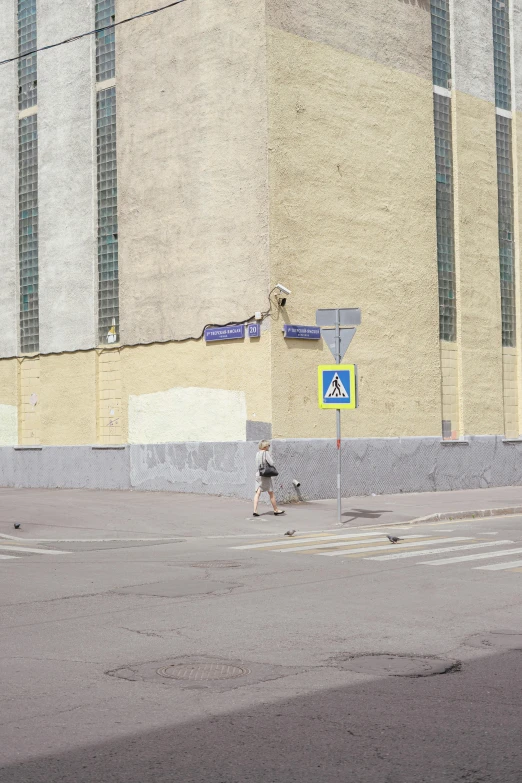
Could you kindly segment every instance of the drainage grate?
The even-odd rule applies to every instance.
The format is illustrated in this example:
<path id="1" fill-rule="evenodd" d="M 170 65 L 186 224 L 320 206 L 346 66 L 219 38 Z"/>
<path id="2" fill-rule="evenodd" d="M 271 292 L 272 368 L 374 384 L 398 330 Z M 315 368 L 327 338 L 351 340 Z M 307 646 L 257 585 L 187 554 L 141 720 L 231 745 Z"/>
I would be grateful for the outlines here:
<path id="1" fill-rule="evenodd" d="M 250 669 L 233 665 L 210 663 L 194 663 L 192 664 L 178 664 L 160 668 L 156 670 L 160 676 L 177 680 L 187 680 L 196 682 L 214 680 L 222 680 L 238 678 L 250 674 Z"/>
<path id="2" fill-rule="evenodd" d="M 337 660 L 337 664 L 340 668 L 370 675 L 413 677 L 424 677 L 460 671 L 461 666 L 460 662 L 428 656 L 417 656 L 386 654 L 362 654 L 364 655 L 352 656 L 343 660 Z"/>
<path id="3" fill-rule="evenodd" d="M 213 561 L 205 561 L 191 564 L 191 567 L 198 568 L 206 569 L 213 568 L 234 568 L 241 567 L 241 563 L 234 561 L 218 560 Z"/>

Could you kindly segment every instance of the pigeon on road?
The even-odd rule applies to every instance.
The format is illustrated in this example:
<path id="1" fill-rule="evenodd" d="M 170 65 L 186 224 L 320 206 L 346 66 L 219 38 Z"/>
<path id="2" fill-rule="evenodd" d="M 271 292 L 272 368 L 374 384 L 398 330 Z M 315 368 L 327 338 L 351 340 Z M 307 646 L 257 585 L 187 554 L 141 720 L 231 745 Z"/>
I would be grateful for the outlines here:
<path id="1" fill-rule="evenodd" d="M 295 535 L 296 531 L 297 530 L 288 530 L 290 531 L 286 531 L 284 535 L 286 536 L 290 536 L 290 537 Z"/>
<path id="2" fill-rule="evenodd" d="M 400 538 L 395 536 L 387 535 L 387 537 L 392 544 L 396 544 L 403 540 L 403 539 Z"/>
<path id="3" fill-rule="evenodd" d="M 20 523 L 14 523 L 14 528 L 18 530 L 19 528 L 20 530 L 21 525 Z"/>

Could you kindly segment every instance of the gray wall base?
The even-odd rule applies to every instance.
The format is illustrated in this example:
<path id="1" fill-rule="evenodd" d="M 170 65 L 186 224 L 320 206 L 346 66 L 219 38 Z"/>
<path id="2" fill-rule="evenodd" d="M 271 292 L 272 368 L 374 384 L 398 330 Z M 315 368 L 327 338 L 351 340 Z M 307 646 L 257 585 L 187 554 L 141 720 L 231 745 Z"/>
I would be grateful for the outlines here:
<path id="1" fill-rule="evenodd" d="M 118 447 L 75 446 L 71 447 L 47 446 L 40 448 L 0 447 L 0 487 L 113 489 L 128 489 L 221 495 L 246 499 L 251 498 L 255 487 L 255 458 L 257 442 L 213 443 L 190 443 L 149 444 Z M 501 436 L 473 436 L 464 442 L 444 443 L 438 438 L 355 439 L 342 441 L 342 458 L 343 466 L 342 493 L 344 497 L 360 495 L 436 491 L 522 485 L 522 442 L 505 442 Z M 272 452 L 281 475 L 273 480 L 277 496 L 282 501 L 300 498 L 306 500 L 335 498 L 336 494 L 336 449 L 334 440 L 273 440 Z M 292 483 L 294 478 L 301 482 L 298 492 Z"/>

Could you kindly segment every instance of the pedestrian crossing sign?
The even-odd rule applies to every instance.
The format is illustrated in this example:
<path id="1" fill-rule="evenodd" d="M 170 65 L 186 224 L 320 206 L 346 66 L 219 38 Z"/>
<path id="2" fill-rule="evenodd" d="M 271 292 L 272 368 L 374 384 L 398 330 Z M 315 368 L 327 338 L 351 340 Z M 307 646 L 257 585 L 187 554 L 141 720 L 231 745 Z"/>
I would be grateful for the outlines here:
<path id="1" fill-rule="evenodd" d="M 357 406 L 357 369 L 355 365 L 323 365 L 318 367 L 318 385 L 319 407 L 323 409 L 355 409 Z"/>

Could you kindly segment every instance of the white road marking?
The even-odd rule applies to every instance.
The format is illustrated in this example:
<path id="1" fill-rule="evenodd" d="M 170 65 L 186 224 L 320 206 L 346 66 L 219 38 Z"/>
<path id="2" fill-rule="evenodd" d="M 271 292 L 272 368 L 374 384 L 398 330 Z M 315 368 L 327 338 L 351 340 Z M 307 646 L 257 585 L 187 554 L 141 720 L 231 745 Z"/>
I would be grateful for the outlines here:
<path id="1" fill-rule="evenodd" d="M 334 552 L 319 552 L 318 556 L 327 556 L 331 557 L 338 556 L 346 556 L 355 553 L 360 553 L 377 551 L 391 549 L 396 549 L 399 545 L 389 544 L 391 545 L 346 549 Z M 458 541 L 464 541 L 475 540 L 470 537 L 453 537 L 449 538 L 435 540 L 429 543 L 435 544 L 439 544 Z M 421 546 L 427 542 L 419 541 L 400 544 L 401 549 Z"/>
<path id="2" fill-rule="evenodd" d="M 172 538 L 145 538 L 141 539 L 131 538 L 103 538 L 81 539 L 77 538 L 59 539 L 15 539 L 21 542 L 38 543 L 42 544 L 49 543 L 114 543 L 120 542 L 124 543 L 131 542 L 146 542 L 157 543 L 173 541 L 179 541 L 180 538 L 184 538 L 183 534 Z"/>
<path id="3" fill-rule="evenodd" d="M 474 570 L 503 570 L 511 568 L 518 567 L 522 566 L 522 560 L 517 560 L 519 561 L 514 561 L 506 563 L 495 564 L 486 566 L 476 567 L 475 566 Z"/>
<path id="4" fill-rule="evenodd" d="M 459 557 L 443 559 L 444 560 L 427 561 L 419 564 L 422 565 L 443 565 L 464 562 L 482 559 L 486 559 L 496 557 L 502 557 L 508 555 L 522 553 L 522 548 L 517 548 L 519 549 L 505 550 L 498 552 L 484 553 Z"/>
<path id="5" fill-rule="evenodd" d="M 366 544 L 373 544 L 377 543 L 377 539 L 359 539 L 355 540 L 343 540 L 331 543 L 321 544 L 312 544 L 308 546 L 295 546 L 295 541 L 288 542 L 288 545 L 283 549 L 272 549 L 268 551 L 281 552 L 308 551 L 320 549 L 331 548 L 342 546 L 350 547 L 355 545 Z M 417 538 L 417 536 L 406 536 L 403 538 Z M 418 541 L 419 545 L 425 542 Z M 286 541 L 282 543 L 286 546 Z M 294 543 L 294 547 L 290 545 Z M 375 547 L 380 549 L 383 547 Z M 345 551 L 352 551 L 350 550 L 342 550 Z M 278 542 L 274 545 L 278 545 Z"/>
<path id="6" fill-rule="evenodd" d="M 440 549 L 431 549 L 393 554 L 391 554 L 380 556 L 374 556 L 365 559 L 372 560 L 383 561 L 414 557 L 456 551 L 510 544 L 515 543 L 511 540 L 500 540 L 502 541 L 490 542 L 486 542 L 448 547 L 443 547 Z"/>
<path id="7" fill-rule="evenodd" d="M 247 550 L 279 545 L 294 545 L 298 542 L 306 543 L 310 542 L 328 540 L 326 541 L 361 538 L 369 536 L 376 537 L 380 536 L 382 539 L 383 535 L 381 532 L 370 532 L 366 533 L 358 533 L 320 536 L 316 537 L 308 537 L 308 534 L 302 534 L 306 537 L 301 538 L 289 537 L 288 540 L 275 540 L 272 542 L 267 542 L 237 546 L 232 548 L 236 550 Z"/>
<path id="8" fill-rule="evenodd" d="M 71 554 L 70 552 L 66 552 L 62 550 L 43 549 L 35 548 L 30 548 L 19 546 L 10 546 L 0 545 L 0 550 L 13 551 L 23 554 L 23 553 L 42 554 L 60 555 L 63 554 Z"/>
<path id="9" fill-rule="evenodd" d="M 0 555 L 0 559 L 18 559 L 15 556 L 7 555 Z"/>

